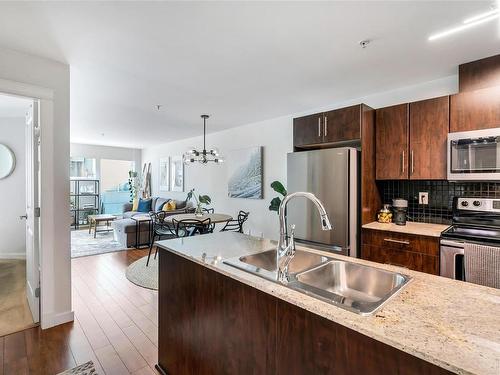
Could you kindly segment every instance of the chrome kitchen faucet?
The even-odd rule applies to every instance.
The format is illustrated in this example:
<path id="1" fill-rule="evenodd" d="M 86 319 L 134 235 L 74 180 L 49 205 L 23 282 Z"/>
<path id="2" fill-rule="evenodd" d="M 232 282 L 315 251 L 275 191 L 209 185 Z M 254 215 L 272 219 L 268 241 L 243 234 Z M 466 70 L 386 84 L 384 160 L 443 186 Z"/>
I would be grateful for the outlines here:
<path id="1" fill-rule="evenodd" d="M 286 230 L 286 207 L 288 202 L 295 197 L 303 197 L 312 201 L 317 208 L 320 215 L 321 224 L 323 230 L 329 230 L 333 229 L 325 208 L 322 203 L 314 194 L 307 192 L 297 192 L 286 195 L 280 205 L 279 210 L 280 234 L 277 250 L 277 281 L 287 284 L 289 279 L 288 268 L 295 254 L 295 241 L 294 237 L 295 233 L 295 225 L 291 225 L 291 233 L 289 241 L 287 241 Z"/>

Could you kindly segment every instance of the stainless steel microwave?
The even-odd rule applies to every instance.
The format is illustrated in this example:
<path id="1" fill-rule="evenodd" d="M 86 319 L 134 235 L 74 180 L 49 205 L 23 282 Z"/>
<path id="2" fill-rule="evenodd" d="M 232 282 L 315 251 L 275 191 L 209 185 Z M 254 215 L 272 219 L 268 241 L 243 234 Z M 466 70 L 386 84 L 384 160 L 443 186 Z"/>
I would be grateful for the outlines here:
<path id="1" fill-rule="evenodd" d="M 447 143 L 447 179 L 453 181 L 464 180 L 483 181 L 500 180 L 500 128 L 489 129 L 463 132 L 449 133 Z"/>

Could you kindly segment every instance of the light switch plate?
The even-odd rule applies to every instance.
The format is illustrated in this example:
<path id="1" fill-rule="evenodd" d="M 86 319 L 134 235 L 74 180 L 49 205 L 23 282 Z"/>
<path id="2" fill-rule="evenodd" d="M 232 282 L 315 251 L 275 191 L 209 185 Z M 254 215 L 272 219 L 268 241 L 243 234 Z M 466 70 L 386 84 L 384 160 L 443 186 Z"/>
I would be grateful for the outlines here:
<path id="1" fill-rule="evenodd" d="M 429 203 L 429 201 L 428 192 L 419 192 L 419 204 L 424 205 L 428 205 Z"/>

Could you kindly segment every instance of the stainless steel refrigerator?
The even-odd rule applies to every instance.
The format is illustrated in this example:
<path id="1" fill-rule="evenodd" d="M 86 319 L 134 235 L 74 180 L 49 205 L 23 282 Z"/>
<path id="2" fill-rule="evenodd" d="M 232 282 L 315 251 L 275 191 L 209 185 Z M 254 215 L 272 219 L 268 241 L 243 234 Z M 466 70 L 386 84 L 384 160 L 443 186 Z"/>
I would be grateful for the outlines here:
<path id="1" fill-rule="evenodd" d="M 358 150 L 347 147 L 297 152 L 287 154 L 287 188 L 288 192 L 306 191 L 314 194 L 323 202 L 334 229 L 330 231 L 322 231 L 319 215 L 316 208 L 312 202 L 300 197 L 290 201 L 287 206 L 287 225 L 295 224 L 295 236 L 297 240 L 310 246 L 337 253 L 357 257 L 358 219 L 358 187 L 359 183 L 358 172 Z"/>

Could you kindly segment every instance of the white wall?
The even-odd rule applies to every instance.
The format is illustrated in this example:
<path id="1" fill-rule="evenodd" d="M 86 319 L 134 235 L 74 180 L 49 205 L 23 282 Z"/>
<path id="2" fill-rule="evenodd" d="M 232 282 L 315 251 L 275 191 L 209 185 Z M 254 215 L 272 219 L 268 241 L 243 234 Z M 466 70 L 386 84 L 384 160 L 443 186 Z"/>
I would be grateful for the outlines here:
<path id="1" fill-rule="evenodd" d="M 8 146 L 14 152 L 16 159 L 16 165 L 15 169 L 11 175 L 5 179 L 0 180 L 1 213 L 0 218 L 0 239 L 0 259 L 24 258 L 26 253 L 25 244 L 25 222 L 19 219 L 19 216 L 24 214 L 26 210 L 26 201 L 24 192 L 25 180 L 25 132 L 26 122 L 24 117 L 0 117 L 0 143 Z"/>
<path id="2" fill-rule="evenodd" d="M 264 146 L 264 199 L 260 200 L 240 199 L 228 198 L 227 193 L 227 164 L 219 165 L 194 165 L 185 167 L 185 190 L 194 188 L 200 193 L 211 195 L 216 211 L 235 215 L 240 209 L 250 211 L 250 215 L 246 231 L 250 230 L 253 235 L 262 235 L 268 238 L 278 238 L 278 221 L 276 213 L 268 211 L 269 201 L 276 195 L 269 186 L 272 181 L 279 180 L 286 184 L 286 153 L 293 151 L 293 118 L 302 115 L 343 107 L 353 104 L 364 103 L 374 108 L 450 94 L 458 92 L 458 76 L 454 75 L 437 80 L 386 92 L 373 94 L 339 103 L 335 103 L 326 108 L 317 108 L 307 112 L 297 113 L 282 117 L 251 124 L 207 135 L 207 147 L 218 147 L 224 155 L 230 150 L 254 146 Z M 152 182 L 153 196 L 157 195 L 179 199 L 184 199 L 187 193 L 165 192 L 159 192 L 158 186 L 159 159 L 163 157 L 181 155 L 191 146 L 198 148 L 202 145 L 202 136 L 194 138 L 178 141 L 144 149 L 142 153 L 142 162 L 152 162 Z M 208 125 L 210 130 L 210 119 Z"/>
<path id="3" fill-rule="evenodd" d="M 68 65 L 7 49 L 0 48 L 0 91 L 16 94 L 38 91 L 43 98 L 41 110 L 42 127 L 41 132 L 41 233 L 40 239 L 42 248 L 41 261 L 41 318 L 42 328 L 72 320 L 73 316 L 71 305 L 71 278 L 69 218 L 69 167 L 70 123 L 70 71 Z"/>

